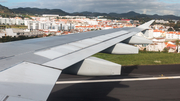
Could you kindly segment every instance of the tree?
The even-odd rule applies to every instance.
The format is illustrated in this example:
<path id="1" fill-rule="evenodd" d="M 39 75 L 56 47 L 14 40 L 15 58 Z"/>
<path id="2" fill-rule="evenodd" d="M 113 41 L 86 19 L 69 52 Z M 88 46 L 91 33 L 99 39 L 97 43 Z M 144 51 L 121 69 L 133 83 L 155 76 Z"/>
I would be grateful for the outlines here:
<path id="1" fill-rule="evenodd" d="M 177 54 L 179 52 L 179 48 L 178 50 L 180 44 L 178 39 L 177 41 L 176 39 L 175 45 L 176 43 L 177 49 Z"/>
<path id="2" fill-rule="evenodd" d="M 164 53 L 168 53 L 169 50 L 166 46 L 163 50 Z"/>
<path id="3" fill-rule="evenodd" d="M 168 31 L 175 31 L 171 28 L 169 28 Z"/>

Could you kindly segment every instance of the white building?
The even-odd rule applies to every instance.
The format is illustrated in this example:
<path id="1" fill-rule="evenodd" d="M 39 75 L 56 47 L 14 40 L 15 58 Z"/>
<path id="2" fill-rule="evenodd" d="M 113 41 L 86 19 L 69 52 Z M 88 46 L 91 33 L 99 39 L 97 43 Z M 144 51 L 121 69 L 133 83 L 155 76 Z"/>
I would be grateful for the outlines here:
<path id="1" fill-rule="evenodd" d="M 0 24 L 7 25 L 24 25 L 25 24 L 24 20 L 23 20 L 19 18 L 0 18 Z"/>
<path id="2" fill-rule="evenodd" d="M 157 24 L 152 26 L 155 30 L 159 30 L 161 27 L 165 27 L 164 26 L 160 24 Z"/>
<path id="3" fill-rule="evenodd" d="M 63 30 L 67 31 L 73 29 L 74 29 L 75 25 L 74 27 L 74 24 L 69 23 L 53 22 L 49 21 L 45 22 L 31 21 L 30 23 L 29 21 L 28 28 L 28 29 L 33 30 L 47 30 L 58 31 Z"/>
<path id="4" fill-rule="evenodd" d="M 31 22 L 29 22 L 28 27 L 28 29 L 33 30 L 38 30 L 39 28 L 39 23 L 35 21 Z"/>
<path id="5" fill-rule="evenodd" d="M 12 29 L 6 29 L 6 36 L 13 36 L 11 37 L 17 36 L 17 33 L 14 33 Z"/>
<path id="6" fill-rule="evenodd" d="M 59 17 L 59 15 L 53 14 L 44 14 L 41 16 L 46 17 Z"/>
<path id="7" fill-rule="evenodd" d="M 160 51 L 163 51 L 166 46 L 167 45 L 163 42 L 159 43 L 154 43 L 146 46 L 146 51 L 158 51 L 156 52 Z"/>
<path id="8" fill-rule="evenodd" d="M 166 35 L 166 39 L 176 39 L 174 40 L 179 39 L 180 39 L 180 33 L 178 32 L 168 32 Z"/>
<path id="9" fill-rule="evenodd" d="M 0 33 L 0 37 L 1 39 L 4 35 L 5 37 L 5 33 Z"/>
<path id="10" fill-rule="evenodd" d="M 155 20 L 156 23 L 160 23 L 165 24 L 169 23 L 169 21 L 159 20 Z"/>
<path id="11" fill-rule="evenodd" d="M 154 30 L 153 33 L 153 37 L 157 38 L 161 37 L 165 37 L 165 32 L 161 30 Z"/>
<path id="12" fill-rule="evenodd" d="M 86 16 L 70 16 L 66 15 L 68 16 L 58 16 L 61 18 L 74 19 L 86 19 Z"/>

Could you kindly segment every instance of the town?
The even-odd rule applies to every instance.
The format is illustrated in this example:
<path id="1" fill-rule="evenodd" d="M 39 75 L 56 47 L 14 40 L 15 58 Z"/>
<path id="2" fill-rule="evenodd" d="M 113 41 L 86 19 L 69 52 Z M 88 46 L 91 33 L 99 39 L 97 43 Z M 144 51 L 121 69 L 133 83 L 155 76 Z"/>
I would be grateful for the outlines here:
<path id="1" fill-rule="evenodd" d="M 99 16 L 92 18 L 88 18 L 85 16 L 61 16 L 53 14 L 44 14 L 40 17 L 31 16 L 31 18 L 25 18 L 23 19 L 19 17 L 11 18 L 6 18 L 0 17 L 0 38 L 3 38 L 8 36 L 11 37 L 25 36 L 28 37 L 43 37 L 59 35 L 63 35 L 79 33 L 84 32 L 100 30 L 104 30 L 116 28 L 132 27 L 136 27 L 141 23 L 137 20 L 126 19 L 116 20 L 111 20 L 103 18 L 103 16 Z M 142 45 L 135 45 L 141 50 L 150 51 L 163 52 L 161 51 L 176 52 L 180 52 L 178 48 L 180 36 L 180 32 L 176 31 L 180 28 L 175 28 L 171 26 L 172 24 L 176 25 L 178 22 L 178 20 L 169 21 L 161 20 L 156 20 L 154 24 L 150 26 L 152 28 L 148 30 L 137 34 L 139 36 L 149 39 L 153 41 L 153 43 L 149 45 L 144 44 Z M 19 27 L 13 27 L 15 26 L 21 26 Z"/>

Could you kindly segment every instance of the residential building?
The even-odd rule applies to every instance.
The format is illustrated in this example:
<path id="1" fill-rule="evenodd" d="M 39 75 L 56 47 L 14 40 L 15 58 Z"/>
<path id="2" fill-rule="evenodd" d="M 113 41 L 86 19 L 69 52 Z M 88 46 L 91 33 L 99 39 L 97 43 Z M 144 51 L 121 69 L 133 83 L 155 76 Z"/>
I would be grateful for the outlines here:
<path id="1" fill-rule="evenodd" d="M 153 31 L 153 37 L 157 38 L 161 37 L 165 37 L 165 33 L 166 35 L 165 31 L 159 30 L 157 30 L 157 29 Z"/>
<path id="2" fill-rule="evenodd" d="M 166 37 L 166 39 L 174 39 L 175 40 L 180 39 L 180 32 L 176 32 L 170 31 L 171 32 L 167 32 Z"/>
<path id="3" fill-rule="evenodd" d="M 163 42 L 159 42 L 161 43 L 154 43 L 146 46 L 146 51 L 157 51 L 158 52 L 159 51 L 163 51 L 166 46 L 167 45 Z"/>
<path id="4" fill-rule="evenodd" d="M 168 24 L 169 22 L 170 21 L 159 20 L 155 20 L 156 23 Z"/>

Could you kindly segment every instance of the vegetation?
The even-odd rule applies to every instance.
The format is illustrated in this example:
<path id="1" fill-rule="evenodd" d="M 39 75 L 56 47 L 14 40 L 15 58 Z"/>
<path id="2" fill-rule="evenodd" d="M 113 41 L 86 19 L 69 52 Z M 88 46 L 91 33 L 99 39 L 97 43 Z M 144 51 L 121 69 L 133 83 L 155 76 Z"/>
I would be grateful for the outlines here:
<path id="1" fill-rule="evenodd" d="M 26 29 L 27 29 L 27 26 L 23 25 L 0 25 L 0 29 L 11 28 Z"/>
<path id="2" fill-rule="evenodd" d="M 9 17 L 13 18 L 17 16 L 14 14 L 4 13 L 0 13 L 1 17 L 6 18 L 11 18 Z"/>
<path id="3" fill-rule="evenodd" d="M 34 36 L 30 37 L 26 36 L 21 36 L 15 37 L 17 36 L 13 37 L 9 36 L 5 36 L 1 38 L 0 37 L 0 42 L 7 42 L 21 40 L 30 39 L 34 38 L 38 38 L 38 36 Z"/>
<path id="4" fill-rule="evenodd" d="M 164 53 L 168 53 L 168 51 L 169 49 L 165 47 L 163 50 Z"/>
<path id="5" fill-rule="evenodd" d="M 14 12 L 8 8 L 4 6 L 0 5 L 0 13 L 4 13 L 8 14 L 9 13 L 10 14 Z"/>
<path id="6" fill-rule="evenodd" d="M 154 65 L 171 64 L 180 64 L 180 54 L 172 53 L 155 52 L 140 52 L 139 54 L 131 55 L 117 55 L 102 53 L 95 54 L 94 56 L 100 58 L 120 64 L 124 66 L 133 65 Z"/>
<path id="7" fill-rule="evenodd" d="M 168 31 L 174 31 L 173 28 L 169 28 Z"/>
<path id="8" fill-rule="evenodd" d="M 179 52 L 179 48 L 178 50 L 180 44 L 178 39 L 177 41 L 176 39 L 175 44 L 177 47 L 177 52 Z"/>
<path id="9" fill-rule="evenodd" d="M 171 22 L 168 24 L 164 24 L 165 26 L 169 26 L 174 28 L 174 30 L 171 28 L 167 30 L 172 31 L 176 30 L 174 31 L 180 31 L 180 21 L 176 22 L 178 23 L 172 22 Z"/>
<path id="10" fill-rule="evenodd" d="M 44 9 L 34 8 L 30 8 L 26 7 L 28 8 L 16 8 L 11 10 L 17 14 L 23 14 L 27 15 L 25 14 L 35 15 L 50 14 L 54 14 L 63 15 L 61 16 L 66 15 L 70 15 L 70 14 L 66 12 L 59 9 Z"/>
<path id="11" fill-rule="evenodd" d="M 135 20 L 140 20 L 138 21 L 142 23 L 142 24 L 151 20 L 152 20 L 152 18 L 146 17 L 141 17 L 137 16 L 130 19 Z"/>
<path id="12" fill-rule="evenodd" d="M 29 16 L 31 15 L 20 15 L 18 17 L 22 18 L 22 19 L 26 18 L 33 19 Z"/>

